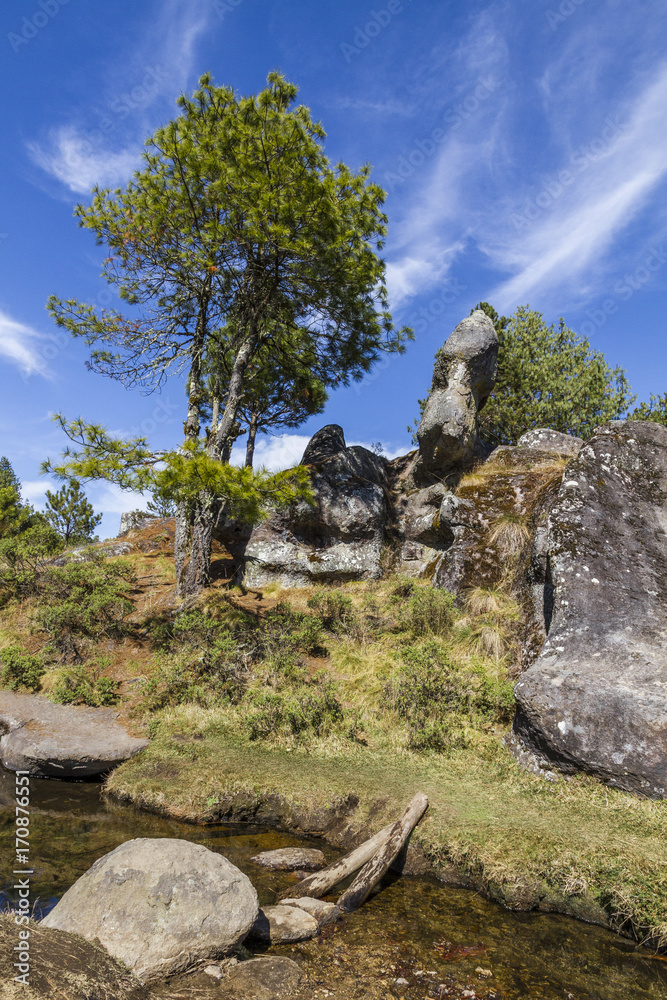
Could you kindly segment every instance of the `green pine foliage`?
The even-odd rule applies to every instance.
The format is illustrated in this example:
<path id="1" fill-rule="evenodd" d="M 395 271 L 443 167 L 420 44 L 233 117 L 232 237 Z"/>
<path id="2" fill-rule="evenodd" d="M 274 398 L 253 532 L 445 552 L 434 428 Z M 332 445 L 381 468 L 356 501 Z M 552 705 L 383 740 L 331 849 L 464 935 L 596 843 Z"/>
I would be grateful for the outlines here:
<path id="1" fill-rule="evenodd" d="M 46 519 L 61 537 L 65 545 L 90 543 L 93 539 L 93 534 L 102 519 L 102 515 L 96 515 L 92 505 L 87 499 L 79 481 L 71 479 L 56 492 L 46 491 Z"/>
<path id="2" fill-rule="evenodd" d="M 651 421 L 667 426 L 667 392 L 662 396 L 651 394 L 649 402 L 644 402 L 630 414 L 630 419 L 635 420 Z"/>
<path id="3" fill-rule="evenodd" d="M 141 390 L 158 388 L 171 374 L 185 372 L 187 382 L 186 451 L 153 456 L 144 439 L 118 442 L 94 424 L 60 418 L 62 428 L 81 450 L 48 467 L 64 478 L 105 478 L 127 489 L 175 488 L 170 496 L 194 527 L 190 561 L 176 542 L 175 549 L 179 594 L 194 593 L 209 581 L 211 531 L 216 512 L 225 503 L 229 516 L 260 516 L 268 507 L 308 496 L 308 484 L 296 473 L 271 481 L 221 469 L 214 471 L 209 461 L 225 467 L 243 420 L 256 430 L 290 425 L 322 407 L 326 390 L 363 377 L 385 352 L 402 353 L 411 330 L 395 328 L 389 310 L 382 250 L 387 220 L 382 210 L 385 193 L 371 181 L 368 165 L 355 172 L 342 163 L 331 166 L 323 150 L 324 131 L 304 106 L 295 106 L 297 88 L 273 72 L 263 92 L 245 98 L 203 76 L 194 95 L 179 98 L 180 115 L 147 139 L 142 168 L 122 191 L 95 190 L 91 205 L 76 208 L 79 220 L 107 250 L 102 273 L 131 311 L 112 308 L 100 312 L 87 303 L 53 297 L 48 307 L 57 324 L 92 347 L 89 368 Z M 208 437 L 201 439 L 200 415 L 207 406 L 219 408 Z M 185 473 L 185 491 L 180 491 L 180 473 Z"/>
<path id="4" fill-rule="evenodd" d="M 0 459 L 0 490 L 7 489 L 14 489 L 19 496 L 21 485 L 8 458 L 3 455 Z"/>
<path id="5" fill-rule="evenodd" d="M 499 341 L 498 374 L 495 387 L 480 415 L 480 435 L 492 444 L 515 444 L 521 435 L 533 428 L 544 427 L 584 438 L 590 437 L 596 427 L 609 421 L 622 418 L 634 401 L 625 372 L 621 367 L 610 368 L 602 353 L 592 348 L 588 340 L 569 329 L 561 318 L 558 326 L 547 325 L 541 313 L 521 305 L 511 318 L 501 317 L 485 302 L 475 308 L 483 308 L 494 321 Z"/>

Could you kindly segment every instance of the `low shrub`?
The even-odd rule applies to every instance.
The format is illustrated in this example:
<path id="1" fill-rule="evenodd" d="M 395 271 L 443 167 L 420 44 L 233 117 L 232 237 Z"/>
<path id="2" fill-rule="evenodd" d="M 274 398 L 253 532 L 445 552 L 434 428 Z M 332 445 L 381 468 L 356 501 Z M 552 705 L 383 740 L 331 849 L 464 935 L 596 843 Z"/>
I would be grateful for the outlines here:
<path id="1" fill-rule="evenodd" d="M 41 657 L 32 655 L 14 644 L 0 651 L 0 681 L 2 686 L 15 691 L 22 687 L 35 692 L 39 689 L 41 679 L 45 672 Z"/>
<path id="2" fill-rule="evenodd" d="M 119 690 L 120 682 L 109 677 L 102 676 L 100 667 L 93 664 L 82 664 L 60 670 L 56 681 L 49 693 L 52 701 L 63 704 L 81 704 L 95 707 L 116 705 L 120 699 Z"/>
<path id="3" fill-rule="evenodd" d="M 88 563 L 70 563 L 63 567 L 48 567 L 40 582 L 40 593 L 32 622 L 34 627 L 48 635 L 50 650 L 65 659 L 77 660 L 81 659 L 81 642 L 96 642 L 104 638 L 120 639 L 127 635 L 130 629 L 126 620 L 133 610 L 133 605 L 128 596 L 128 592 L 135 582 L 134 572 L 130 564 L 121 560 L 109 562 L 98 556 Z"/>
<path id="4" fill-rule="evenodd" d="M 333 681 L 324 674 L 319 674 L 310 682 L 299 682 L 284 690 L 274 691 L 263 689 L 253 693 L 251 697 L 252 709 L 245 718 L 245 726 L 251 740 L 266 739 L 281 735 L 302 737 L 309 735 L 324 736 L 340 726 L 344 715 Z"/>
<path id="5" fill-rule="evenodd" d="M 431 587 L 414 587 L 405 600 L 405 604 L 399 615 L 400 627 L 416 636 L 444 636 L 450 631 L 454 618 L 454 597 L 448 591 Z"/>

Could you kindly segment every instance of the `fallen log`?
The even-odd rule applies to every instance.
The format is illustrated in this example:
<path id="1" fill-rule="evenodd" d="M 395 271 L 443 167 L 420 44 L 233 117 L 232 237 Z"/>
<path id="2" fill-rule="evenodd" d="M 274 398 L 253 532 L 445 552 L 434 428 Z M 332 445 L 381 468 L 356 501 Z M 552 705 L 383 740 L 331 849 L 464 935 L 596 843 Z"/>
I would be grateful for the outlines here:
<path id="1" fill-rule="evenodd" d="M 382 846 L 391 833 L 396 824 L 390 823 L 371 838 L 328 867 L 305 878 L 296 886 L 291 886 L 279 894 L 278 899 L 306 897 L 319 898 L 325 895 L 340 882 L 366 864 Z"/>
<path id="2" fill-rule="evenodd" d="M 389 834 L 374 855 L 359 872 L 357 876 L 337 901 L 339 908 L 348 912 L 356 909 L 362 905 L 374 887 L 386 873 L 406 843 L 412 831 L 428 807 L 428 798 L 422 793 L 417 793 L 408 805 L 402 817 L 392 825 Z"/>

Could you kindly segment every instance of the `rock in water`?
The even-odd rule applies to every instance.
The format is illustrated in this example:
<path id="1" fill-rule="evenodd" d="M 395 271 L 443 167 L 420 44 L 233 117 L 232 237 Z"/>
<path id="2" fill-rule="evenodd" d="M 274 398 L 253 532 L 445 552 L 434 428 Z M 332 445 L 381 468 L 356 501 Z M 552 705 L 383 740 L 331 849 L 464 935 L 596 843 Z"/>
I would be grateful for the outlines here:
<path id="1" fill-rule="evenodd" d="M 310 465 L 315 504 L 297 503 L 292 510 L 276 513 L 254 529 L 244 551 L 245 571 L 244 582 L 247 587 L 259 587 L 275 582 L 288 587 L 337 580 L 376 579 L 382 575 L 381 562 L 387 516 L 387 463 L 385 459 L 362 447 L 346 448 L 342 430 L 336 425 L 330 425 L 317 432 L 307 447 L 301 463 Z"/>
<path id="2" fill-rule="evenodd" d="M 654 797 L 665 797 L 667 781 L 667 429 L 655 422 L 614 422 L 598 430 L 566 468 L 559 494 L 549 516 L 547 548 L 553 598 L 553 614 L 543 652 L 515 686 L 518 707 L 514 725 L 515 735 L 541 759 L 566 771 L 585 770 L 620 788 Z"/>
<path id="3" fill-rule="evenodd" d="M 320 927 L 326 926 L 341 919 L 342 914 L 340 909 L 336 904 L 322 900 L 310 897 L 302 897 L 300 898 L 289 898 L 281 900 L 279 905 L 299 908 L 310 914 L 317 922 Z"/>
<path id="4" fill-rule="evenodd" d="M 301 974 L 298 964 L 289 958 L 276 956 L 269 956 L 247 960 L 235 967 L 224 983 L 224 995 L 242 1000 L 276 1000 L 291 993 L 299 985 Z"/>
<path id="5" fill-rule="evenodd" d="M 255 922 L 259 910 L 257 895 L 249 879 L 224 857 L 185 839 L 132 839 L 98 860 L 66 893 L 44 921 L 43 925 L 79 934 L 90 941 L 98 940 L 112 956 L 123 962 L 141 981 L 149 981 L 185 970 L 202 961 L 220 958 L 242 942 Z"/>
<path id="6" fill-rule="evenodd" d="M 319 925 L 317 919 L 301 908 L 282 905 L 261 908 L 251 931 L 251 936 L 261 941 L 273 944 L 291 943 L 309 939 L 317 935 L 319 931 Z"/>
<path id="7" fill-rule="evenodd" d="M 323 852 L 317 849 L 293 847 L 264 851 L 250 859 L 250 860 L 267 868 L 277 870 L 293 870 L 315 871 L 323 867 L 325 863 L 325 858 Z"/>
<path id="8" fill-rule="evenodd" d="M 458 325 L 438 353 L 434 369 L 432 385 L 417 433 L 422 468 L 426 473 L 440 478 L 470 463 L 479 454 L 478 429 L 478 413 L 485 403 L 495 383 L 498 352 L 498 340 L 492 321 L 481 310 L 477 310 Z"/>
<path id="9" fill-rule="evenodd" d="M 0 739 L 0 756 L 5 767 L 10 770 L 27 770 L 31 775 L 66 778 L 80 778 L 101 774 L 133 756 L 148 745 L 148 741 L 130 736 L 117 721 L 118 713 L 111 709 L 58 705 L 40 696 L 19 694 L 8 691 L 0 691 L 0 732 L 5 732 Z"/>

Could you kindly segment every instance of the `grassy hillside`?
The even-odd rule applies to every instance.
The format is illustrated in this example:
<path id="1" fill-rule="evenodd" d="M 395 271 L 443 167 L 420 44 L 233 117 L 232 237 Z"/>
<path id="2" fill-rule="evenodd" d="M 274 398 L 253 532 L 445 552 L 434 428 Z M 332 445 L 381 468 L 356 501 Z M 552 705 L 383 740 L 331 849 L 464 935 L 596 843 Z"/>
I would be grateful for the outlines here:
<path id="1" fill-rule="evenodd" d="M 175 616 L 169 522 L 130 535 L 130 552 L 58 569 L 30 597 L 7 599 L 0 616 L 4 685 L 29 685 L 58 700 L 117 705 L 131 727 L 149 731 L 151 748 L 110 775 L 109 794 L 172 815 L 205 823 L 227 818 L 253 818 L 320 833 L 342 845 L 386 823 L 418 789 L 429 795 L 430 807 L 413 840 L 441 876 L 478 887 L 511 906 L 553 908 L 603 922 L 660 946 L 667 944 L 667 803 L 636 799 L 584 777 L 546 779 L 521 770 L 503 743 L 514 710 L 508 673 L 515 662 L 521 615 L 503 587 L 470 589 L 458 606 L 447 593 L 398 577 L 379 582 L 292 590 L 244 591 L 228 580 L 226 553 L 217 551 L 215 588 Z M 81 614 L 87 602 L 96 615 Z"/>

